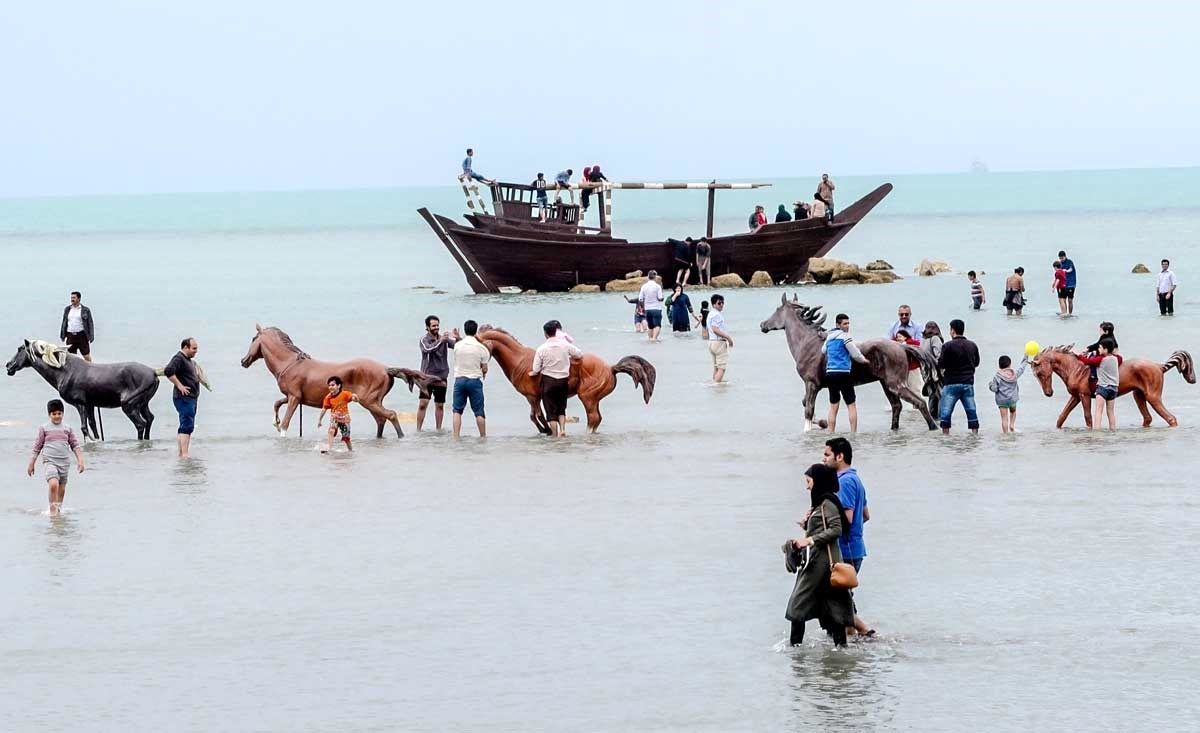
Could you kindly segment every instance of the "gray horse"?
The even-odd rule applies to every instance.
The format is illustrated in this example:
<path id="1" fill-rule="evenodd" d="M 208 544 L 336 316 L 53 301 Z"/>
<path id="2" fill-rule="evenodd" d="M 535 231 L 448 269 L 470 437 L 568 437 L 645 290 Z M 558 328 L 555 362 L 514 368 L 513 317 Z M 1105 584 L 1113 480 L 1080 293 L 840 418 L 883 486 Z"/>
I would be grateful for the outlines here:
<path id="1" fill-rule="evenodd" d="M 67 354 L 65 349 L 55 348 L 53 358 L 60 366 L 52 366 L 37 352 L 33 343 L 26 339 L 6 366 L 7 373 L 10 377 L 23 368 L 33 368 L 56 390 L 64 401 L 75 407 L 79 412 L 82 431 L 87 438 L 98 439 L 94 412 L 95 408 L 120 408 L 136 427 L 139 440 L 148 440 L 154 417 L 149 408 L 149 403 L 159 387 L 159 379 L 154 369 L 146 365 L 134 362 L 100 364 L 87 362 L 77 356 Z"/>
<path id="2" fill-rule="evenodd" d="M 903 399 L 918 409 L 926 420 L 930 431 L 938 427 L 921 395 L 916 394 L 906 385 L 909 357 L 920 364 L 925 383 L 924 393 L 937 393 L 937 365 L 926 351 L 884 339 L 872 339 L 858 343 L 861 352 L 870 362 L 869 366 L 856 363 L 851 368 L 855 386 L 878 381 L 892 408 L 892 430 L 898 429 Z M 823 387 L 824 359 L 822 349 L 827 333 L 823 326 L 826 316 L 820 312 L 822 307 L 806 307 L 794 296 L 791 302 L 783 294 L 780 307 L 760 325 L 763 333 L 782 329 L 786 331 L 788 345 L 796 364 L 797 372 L 805 384 L 804 411 L 806 432 L 812 429 L 817 396 Z M 815 423 L 822 428 L 829 426 L 826 420 Z"/>

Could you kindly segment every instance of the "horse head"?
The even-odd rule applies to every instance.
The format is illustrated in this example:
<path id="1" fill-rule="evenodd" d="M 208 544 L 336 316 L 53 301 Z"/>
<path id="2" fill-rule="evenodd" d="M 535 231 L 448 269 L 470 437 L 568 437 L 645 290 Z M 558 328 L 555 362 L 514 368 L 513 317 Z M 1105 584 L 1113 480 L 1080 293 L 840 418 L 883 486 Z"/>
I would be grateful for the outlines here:
<path id="1" fill-rule="evenodd" d="M 260 324 L 256 324 L 256 334 L 252 339 L 248 350 L 246 354 L 241 360 L 241 366 L 248 369 L 252 364 L 263 356 L 262 341 L 263 329 Z"/>
<path id="2" fill-rule="evenodd" d="M 29 352 L 30 348 L 30 341 L 25 340 L 23 345 L 19 346 L 12 359 L 7 362 L 6 369 L 8 376 L 14 376 L 19 370 L 33 366 L 32 358 Z"/>
<path id="3" fill-rule="evenodd" d="M 1055 367 L 1061 359 L 1063 354 L 1071 354 L 1074 344 L 1066 346 L 1050 347 L 1044 348 L 1034 357 L 1030 363 L 1033 368 L 1033 372 L 1039 383 L 1045 396 L 1053 397 L 1053 387 L 1052 378 L 1055 372 Z"/>
<path id="4" fill-rule="evenodd" d="M 788 319 L 796 314 L 798 310 L 804 307 L 799 303 L 797 295 L 793 294 L 793 299 L 789 302 L 785 293 L 781 295 L 781 304 L 773 313 L 770 317 L 760 323 L 760 327 L 763 333 L 768 333 L 771 331 L 785 329 L 788 322 Z"/>

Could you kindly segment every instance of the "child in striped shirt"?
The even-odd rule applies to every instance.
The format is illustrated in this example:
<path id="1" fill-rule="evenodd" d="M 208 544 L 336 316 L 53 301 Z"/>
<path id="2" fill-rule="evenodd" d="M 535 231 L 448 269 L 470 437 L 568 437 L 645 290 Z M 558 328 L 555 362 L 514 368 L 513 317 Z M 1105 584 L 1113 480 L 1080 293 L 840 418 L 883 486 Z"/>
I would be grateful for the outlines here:
<path id="1" fill-rule="evenodd" d="M 54 399 L 48 402 L 47 407 L 50 422 L 39 428 L 32 455 L 26 472 L 29 476 L 33 477 L 39 454 L 42 459 L 43 474 L 48 484 L 49 514 L 54 517 L 60 514 L 65 495 L 65 490 L 69 477 L 70 455 L 73 451 L 77 461 L 79 474 L 85 470 L 85 462 L 81 446 L 72 428 L 63 424 L 64 406 L 62 400 Z"/>
<path id="2" fill-rule="evenodd" d="M 982 305 L 986 302 L 986 298 L 982 282 L 978 280 L 976 271 L 972 270 L 968 272 L 968 276 L 970 283 L 972 306 L 974 310 L 980 310 Z"/>

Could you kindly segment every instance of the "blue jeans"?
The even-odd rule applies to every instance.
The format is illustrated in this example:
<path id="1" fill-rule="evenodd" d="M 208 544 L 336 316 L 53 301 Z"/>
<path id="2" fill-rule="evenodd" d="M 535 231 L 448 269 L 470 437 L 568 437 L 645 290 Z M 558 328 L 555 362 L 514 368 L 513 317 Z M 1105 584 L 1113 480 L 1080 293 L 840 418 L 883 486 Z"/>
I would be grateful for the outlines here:
<path id="1" fill-rule="evenodd" d="M 456 414 L 462 414 L 469 400 L 473 415 L 481 418 L 485 417 L 484 408 L 484 398 L 483 383 L 481 379 L 473 378 L 457 377 L 454 383 L 452 403 L 452 412 Z"/>
<path id="2" fill-rule="evenodd" d="M 975 401 L 974 386 L 967 384 L 948 384 L 943 387 L 941 395 L 940 410 L 940 426 L 948 430 L 951 426 L 951 418 L 955 405 L 961 400 L 966 413 L 969 428 L 975 430 L 979 428 L 979 424 Z"/>
<path id="3" fill-rule="evenodd" d="M 179 419 L 178 433 L 190 435 L 194 430 L 194 423 L 198 405 L 198 400 L 194 398 L 188 398 L 177 395 L 173 395 L 173 404 L 178 413 Z"/>
<path id="4" fill-rule="evenodd" d="M 463 174 L 469 178 L 476 181 L 481 182 L 486 182 L 485 178 L 479 174 L 478 174 L 473 171 L 464 171 Z"/>

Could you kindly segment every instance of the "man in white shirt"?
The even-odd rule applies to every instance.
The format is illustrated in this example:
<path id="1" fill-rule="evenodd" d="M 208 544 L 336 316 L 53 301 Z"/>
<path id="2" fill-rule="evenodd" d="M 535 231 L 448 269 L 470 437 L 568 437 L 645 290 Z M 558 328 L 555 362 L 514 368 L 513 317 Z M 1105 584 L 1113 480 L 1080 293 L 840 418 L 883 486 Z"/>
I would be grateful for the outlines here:
<path id="1" fill-rule="evenodd" d="M 79 291 L 72 291 L 70 295 L 70 303 L 64 310 L 60 332 L 60 338 L 68 347 L 69 353 L 78 353 L 88 362 L 92 361 L 90 345 L 94 340 L 94 326 L 90 309 L 81 304 L 81 295 Z"/>
<path id="2" fill-rule="evenodd" d="M 728 361 L 728 354 L 733 345 L 733 338 L 726 332 L 725 319 L 723 313 L 725 298 L 719 294 L 714 294 L 710 300 L 713 310 L 708 317 L 708 326 L 709 336 L 707 345 L 713 362 L 713 383 L 719 383 L 723 381 Z"/>
<path id="3" fill-rule="evenodd" d="M 1158 277 L 1156 292 L 1161 315 L 1174 315 L 1174 300 L 1173 296 L 1178 283 L 1175 274 L 1169 269 L 1170 261 L 1164 258 L 1161 262 L 1161 270 Z"/>
<path id="4" fill-rule="evenodd" d="M 662 322 L 664 298 L 663 290 L 657 279 L 657 274 L 655 270 L 649 270 L 647 281 L 640 289 L 639 298 L 645 312 L 647 332 L 650 340 L 658 340 Z"/>
<path id="5" fill-rule="evenodd" d="M 541 375 L 540 392 L 546 419 L 555 437 L 565 437 L 566 415 L 566 405 L 569 394 L 568 380 L 570 372 L 571 362 L 583 358 L 583 352 L 570 341 L 560 336 L 561 324 L 556 320 L 551 320 L 544 325 L 545 342 L 537 348 L 529 374 L 532 378 Z"/>
<path id="6" fill-rule="evenodd" d="M 486 421 L 484 407 L 483 379 L 486 375 L 491 352 L 476 337 L 478 326 L 474 320 L 469 320 L 464 323 L 463 332 L 465 336 L 456 343 L 454 351 L 455 377 L 453 393 L 453 434 L 455 438 L 460 438 L 462 416 L 468 401 L 474 415 L 480 437 L 486 437 Z"/>

